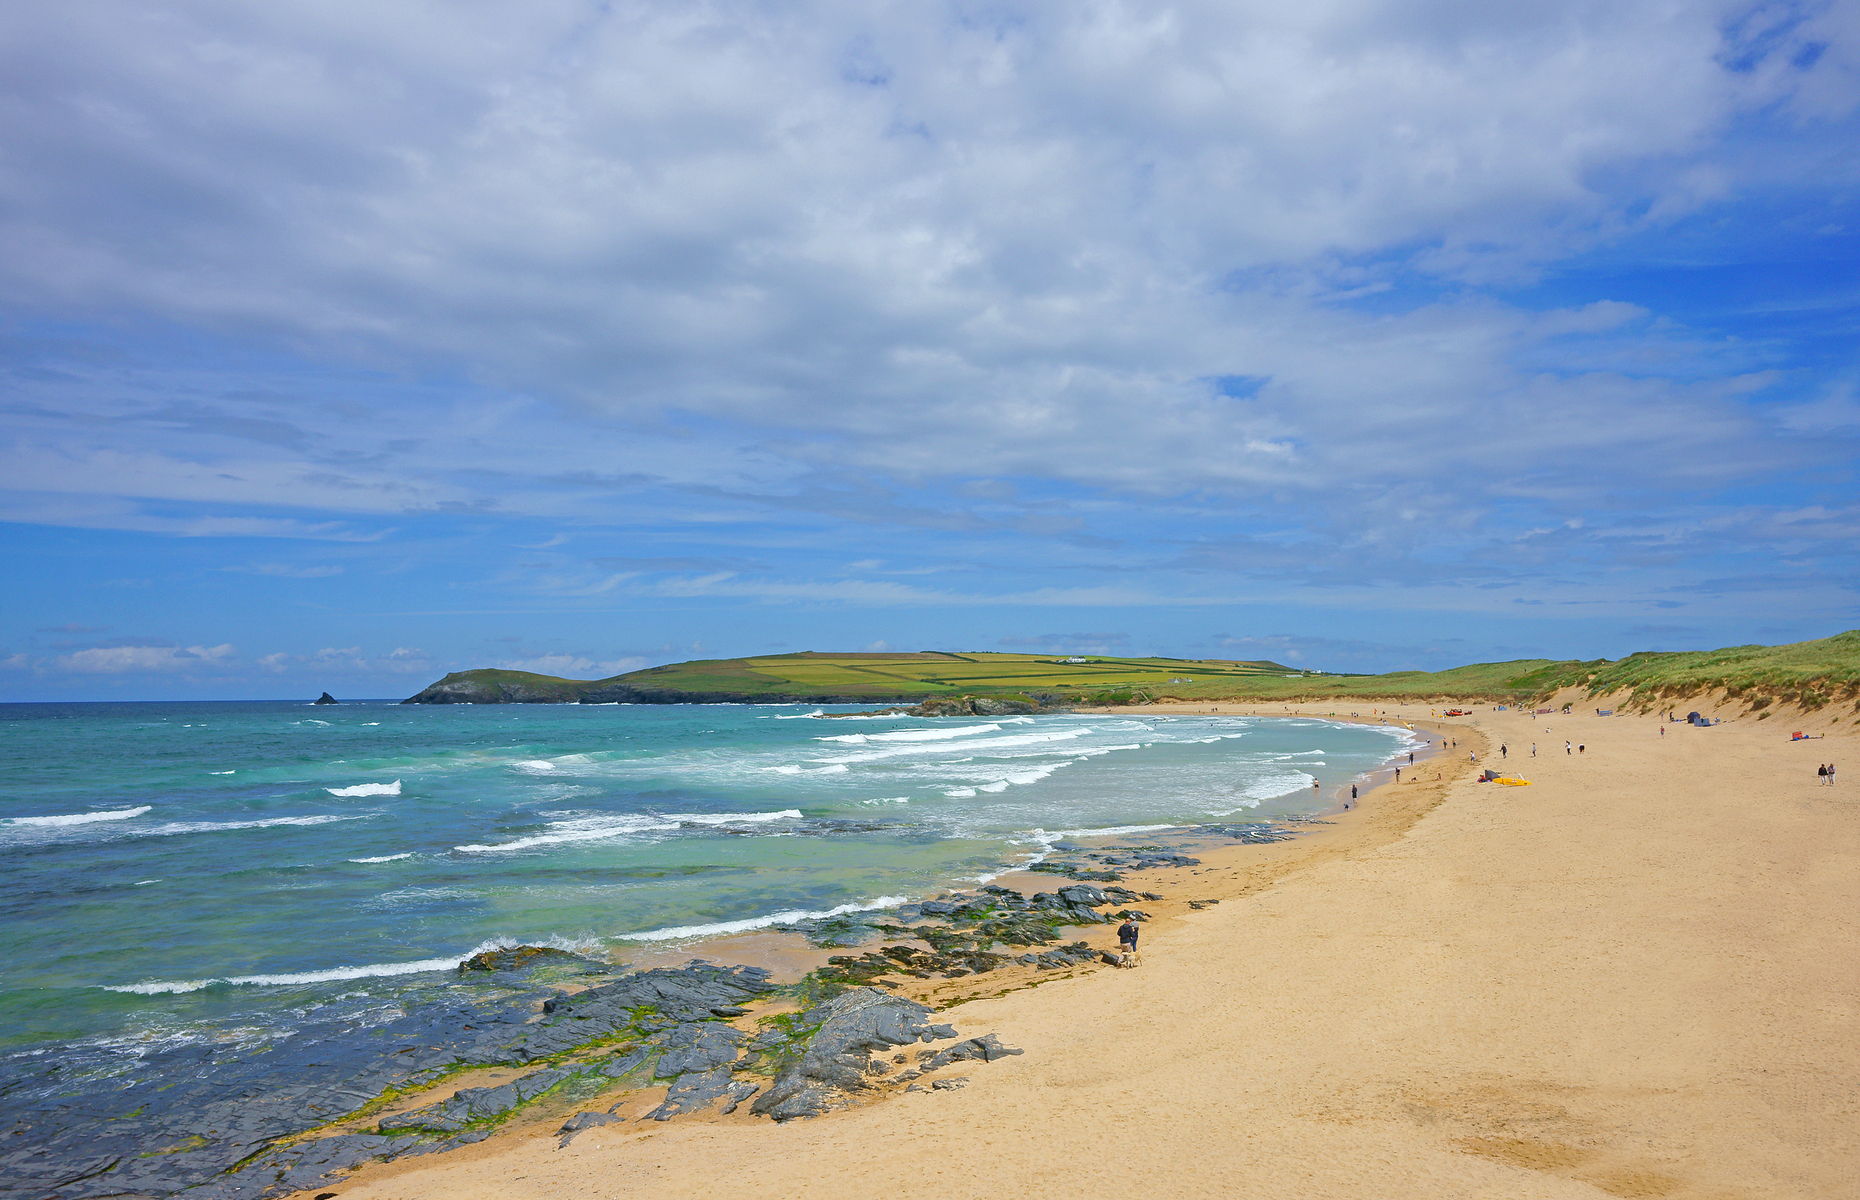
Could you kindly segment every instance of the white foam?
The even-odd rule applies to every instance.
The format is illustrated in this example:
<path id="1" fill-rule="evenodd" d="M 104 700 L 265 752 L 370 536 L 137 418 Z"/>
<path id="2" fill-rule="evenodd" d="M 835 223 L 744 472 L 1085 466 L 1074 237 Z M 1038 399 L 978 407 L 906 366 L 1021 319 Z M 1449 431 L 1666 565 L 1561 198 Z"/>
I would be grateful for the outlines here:
<path id="1" fill-rule="evenodd" d="M 211 775 L 222 776 L 235 774 L 236 770 L 228 770 L 226 771 L 221 771 L 207 772 Z"/>
<path id="2" fill-rule="evenodd" d="M 342 788 L 324 788 L 329 794 L 339 797 L 390 796 L 400 796 L 402 781 L 398 779 L 388 784 L 363 784 Z"/>
<path id="3" fill-rule="evenodd" d="M 908 902 L 908 897 L 886 896 L 870 902 L 846 904 L 822 911 L 790 910 L 742 920 L 699 925 L 672 927 L 636 933 L 616 935 L 621 939 L 636 941 L 661 941 L 702 938 L 740 932 L 807 919 L 827 918 L 848 913 L 889 908 Z"/>
<path id="4" fill-rule="evenodd" d="M 818 718 L 824 718 L 826 714 L 821 710 L 817 709 L 813 712 L 802 714 L 768 714 L 771 718 L 782 720 Z"/>
<path id="5" fill-rule="evenodd" d="M 432 971 L 455 970 L 459 964 L 484 951 L 510 948 L 519 945 L 543 946 L 583 953 L 598 949 L 601 943 L 589 938 L 568 939 L 553 935 L 544 939 L 518 940 L 506 937 L 488 939 L 462 954 L 404 962 L 339 967 L 316 971 L 202 979 L 182 981 L 153 981 L 128 985 L 99 985 L 113 992 L 147 995 L 186 993 L 219 984 L 270 986 L 286 986 L 376 977 L 393 977 Z"/>
<path id="6" fill-rule="evenodd" d="M 1001 731 L 1002 727 L 998 722 L 983 725 L 954 729 L 929 729 L 905 730 L 874 734 L 826 735 L 813 739 L 819 741 L 858 744 L 873 742 L 899 742 L 938 741 Z"/>
<path id="7" fill-rule="evenodd" d="M 320 971 L 179 981 L 159 981 L 104 987 L 108 991 L 145 995 L 187 993 L 218 984 L 249 985 L 296 985 L 375 977 L 388 977 L 434 971 L 455 969 L 462 959 L 449 957 L 396 963 L 341 967 Z"/>
<path id="8" fill-rule="evenodd" d="M 653 815 L 645 814 L 605 814 L 558 821 L 546 832 L 504 843 L 458 845 L 453 849 L 462 853 L 493 853 L 520 850 L 540 846 L 565 844 L 628 837 L 650 832 L 674 830 L 689 824 L 720 826 L 747 823 L 764 823 L 802 817 L 801 811 L 791 809 L 775 812 L 747 813 L 738 814 L 718 813 Z"/>
<path id="9" fill-rule="evenodd" d="M 413 857 L 413 852 L 403 852 L 403 853 L 373 857 L 351 858 L 349 862 L 361 864 L 375 864 L 403 860 Z"/>
<path id="10" fill-rule="evenodd" d="M 1067 742 L 1093 733 L 1089 726 L 1075 729 L 1051 730 L 982 738 L 962 742 L 959 748 L 972 756 L 1006 749 Z M 937 741 L 927 743 L 873 746 L 860 752 L 819 760 L 850 764 L 872 762 L 908 755 L 945 753 L 950 747 Z"/>
<path id="11" fill-rule="evenodd" d="M 1034 831 L 1035 835 L 1047 839 L 1060 839 L 1086 837 L 1111 837 L 1144 832 L 1152 832 L 1180 827 L 1169 824 L 1146 824 L 1074 829 L 1047 832 L 1038 830 Z"/>
<path id="12" fill-rule="evenodd" d="M 963 798 L 973 798 L 976 794 L 976 789 L 971 787 L 961 787 L 942 792 L 946 797 L 962 799 Z"/>
<path id="13" fill-rule="evenodd" d="M 520 768 L 541 771 L 552 771 L 556 769 L 556 764 L 546 760 L 527 760 L 518 762 L 514 765 Z"/>
<path id="14" fill-rule="evenodd" d="M 31 826 L 65 826 L 86 824 L 105 821 L 114 821 L 130 819 L 151 811 L 152 806 L 144 805 L 126 809 L 70 814 L 17 817 L 0 820 L 0 824 Z"/>
<path id="15" fill-rule="evenodd" d="M 671 814 L 666 818 L 683 824 L 722 825 L 745 823 L 763 823 L 781 820 L 800 819 L 803 815 L 800 810 L 789 809 L 772 812 L 741 814 Z"/>
<path id="16" fill-rule="evenodd" d="M 166 836 L 191 833 L 228 831 L 286 826 L 312 826 L 335 822 L 369 818 L 377 814 L 356 814 L 352 815 L 319 815 L 304 817 L 287 817 L 238 822 L 212 822 L 208 821 L 176 822 L 156 827 L 148 831 L 150 836 Z"/>

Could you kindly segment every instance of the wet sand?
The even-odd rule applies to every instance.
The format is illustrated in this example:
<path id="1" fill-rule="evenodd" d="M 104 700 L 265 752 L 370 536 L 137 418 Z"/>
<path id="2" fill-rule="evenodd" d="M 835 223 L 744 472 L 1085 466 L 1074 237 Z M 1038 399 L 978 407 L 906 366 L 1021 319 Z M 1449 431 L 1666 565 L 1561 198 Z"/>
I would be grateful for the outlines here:
<path id="1" fill-rule="evenodd" d="M 376 1168 L 327 1189 L 349 1199 L 791 1196 L 1481 1197 L 1852 1197 L 1860 1126 L 1860 773 L 1832 789 L 1816 784 L 1815 764 L 1831 760 L 1859 773 L 1851 715 L 1743 720 L 1704 731 L 1647 717 L 1596 717 L 1587 701 L 1571 716 L 1490 711 L 1437 723 L 1426 705 L 1393 708 L 1425 732 L 1443 723 L 1461 743 L 1291 843 L 1207 849 L 1201 866 L 1129 875 L 1123 886 L 1165 894 L 1143 931 L 1143 968 L 1034 975 L 1023 968 L 919 986 L 969 1036 L 993 1031 L 1025 1055 L 965 1067 L 966 1089 L 893 1095 L 850 1111 L 779 1126 L 745 1115 L 602 1127 L 559 1151 L 551 1120 L 533 1119 L 463 1151 Z M 1486 765 L 1532 779 L 1530 788 L 1473 783 Z M 1792 728 L 1830 736 L 1791 745 Z"/>

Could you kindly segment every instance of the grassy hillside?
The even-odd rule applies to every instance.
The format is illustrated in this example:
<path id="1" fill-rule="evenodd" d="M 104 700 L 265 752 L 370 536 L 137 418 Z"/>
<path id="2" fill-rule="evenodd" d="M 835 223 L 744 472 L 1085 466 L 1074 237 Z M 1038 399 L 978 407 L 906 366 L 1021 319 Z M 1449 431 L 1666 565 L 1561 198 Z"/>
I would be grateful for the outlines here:
<path id="1" fill-rule="evenodd" d="M 1266 675 L 1282 676 L 1292 669 L 1270 662 L 1195 662 L 1167 659 L 1089 657 L 1075 663 L 1050 656 L 985 653 L 802 653 L 774 656 L 671 664 L 636 672 L 604 682 L 683 691 L 868 696 L 875 698 L 922 699 L 940 695 L 1061 693 L 1068 698 L 1167 688 L 1173 679 L 1219 680 L 1229 688 Z"/>
<path id="2" fill-rule="evenodd" d="M 1199 660 L 1082 656 L 1077 659 L 998 653 L 803 653 L 670 664 L 596 681 L 577 681 L 517 672 L 486 670 L 454 673 L 414 698 L 417 702 L 496 702 L 588 699 L 671 700 L 725 699 L 895 702 L 964 695 L 1030 698 L 1049 704 L 1139 704 L 1158 700 L 1296 702 L 1448 699 L 1522 703 L 1577 685 L 1596 695 L 1628 689 L 1632 706 L 1649 707 L 1722 689 L 1760 709 L 1774 702 L 1796 702 L 1810 709 L 1860 694 L 1860 630 L 1821 640 L 1774 647 L 1748 646 L 1713 651 L 1636 654 L 1620 661 L 1528 660 L 1475 664 L 1438 672 L 1405 671 L 1378 675 L 1308 674 L 1268 661 Z"/>

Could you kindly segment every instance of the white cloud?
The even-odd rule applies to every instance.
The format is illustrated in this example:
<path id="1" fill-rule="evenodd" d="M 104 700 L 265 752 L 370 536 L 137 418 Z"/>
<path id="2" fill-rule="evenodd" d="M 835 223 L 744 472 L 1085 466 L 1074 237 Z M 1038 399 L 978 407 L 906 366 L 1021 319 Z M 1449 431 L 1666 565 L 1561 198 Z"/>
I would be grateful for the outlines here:
<path id="1" fill-rule="evenodd" d="M 499 661 L 496 665 L 500 668 L 568 678 L 604 678 L 644 668 L 650 663 L 647 658 L 630 656 L 599 662 L 582 655 L 550 654 L 524 659 Z"/>
<path id="2" fill-rule="evenodd" d="M 86 648 L 56 657 L 55 666 L 60 670 L 89 674 L 112 674 L 137 671 L 183 671 L 226 662 L 235 655 L 235 648 L 228 643 L 213 647 L 195 646 L 184 648 L 165 646 L 142 646 L 132 645 Z"/>
<path id="3" fill-rule="evenodd" d="M 958 535 L 1216 541 L 1237 525 L 1257 530 L 1281 565 L 1369 572 L 1454 536 L 1553 528 L 1591 506 L 1664 506 L 1730 489 L 1842 453 L 1824 433 L 1853 425 L 1850 394 L 1768 409 L 1789 384 L 1764 345 L 1691 331 L 1648 308 L 1600 293 L 1535 313 L 1498 288 L 1717 204 L 1853 184 L 1854 9 L 1580 0 L 1533 5 L 1205 2 L 1036 6 L 543 0 L 520 8 L 284 0 L 258 10 L 213 0 L 74 0 L 0 15 L 0 102 L 11 111 L 0 200 L 0 297 L 53 323 L 121 313 L 206 331 L 254 354 L 224 357 L 39 350 L 0 449 L 0 519 L 172 535 L 364 542 L 446 513 L 536 517 L 541 528 L 639 525 L 707 535 L 770 513 L 792 524 L 914 526 Z M 1233 587 L 981 585 L 961 597 L 796 568 L 786 580 L 742 570 L 659 578 L 555 565 L 527 587 L 559 596 L 646 595 L 907 604 L 1188 605 L 1245 593 Z M 836 548 L 852 572 L 917 570 L 904 549 L 869 538 Z M 417 669 L 352 648 L 309 657 L 328 669 Z M 272 564 L 248 569 L 308 579 L 337 568 Z"/>

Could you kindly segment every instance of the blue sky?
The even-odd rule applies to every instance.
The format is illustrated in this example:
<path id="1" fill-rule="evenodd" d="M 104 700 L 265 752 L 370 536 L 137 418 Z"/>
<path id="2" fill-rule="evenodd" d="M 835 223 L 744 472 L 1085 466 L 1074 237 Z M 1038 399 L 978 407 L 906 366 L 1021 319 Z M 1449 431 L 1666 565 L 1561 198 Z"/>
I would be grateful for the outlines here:
<path id="1" fill-rule="evenodd" d="M 957 648 L 1268 658 L 1343 671 L 1815 638 L 1859 625 L 1860 441 L 1860 7 L 1855 4 L 1077 3 L 135 3 L 77 0 L 0 14 L 0 527 L 10 571 L 0 626 L 0 700 L 406 695 L 447 670 L 497 664 L 592 678 L 663 661 L 798 649 Z"/>

